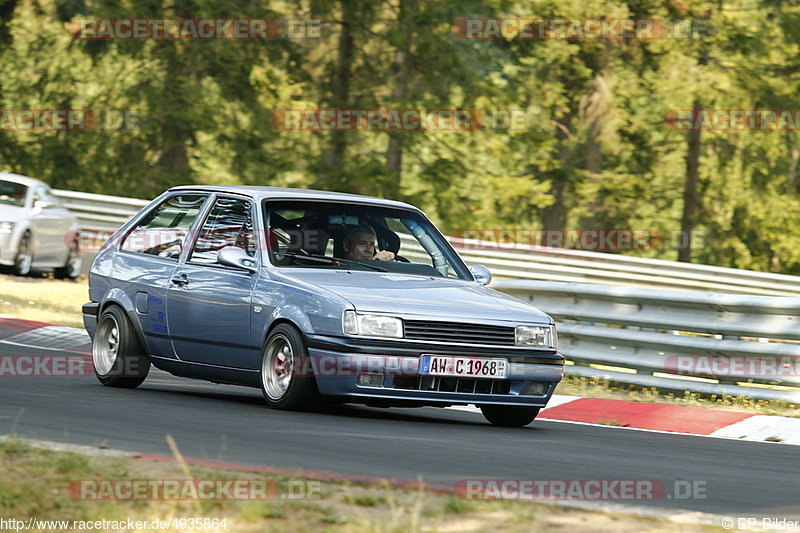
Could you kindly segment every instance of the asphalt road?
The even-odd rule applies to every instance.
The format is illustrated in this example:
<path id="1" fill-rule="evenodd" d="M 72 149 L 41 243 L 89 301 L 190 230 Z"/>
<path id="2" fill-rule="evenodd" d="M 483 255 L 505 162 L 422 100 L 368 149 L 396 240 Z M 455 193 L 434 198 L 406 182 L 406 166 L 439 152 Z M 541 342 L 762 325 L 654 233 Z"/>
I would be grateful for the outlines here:
<path id="1" fill-rule="evenodd" d="M 260 391 L 176 378 L 155 371 L 138 390 L 104 388 L 92 377 L 0 377 L 0 433 L 84 445 L 103 445 L 111 448 L 152 454 L 171 455 L 164 435 L 172 434 L 185 456 L 287 468 L 310 469 L 415 480 L 419 475 L 427 482 L 451 484 L 464 479 L 637 479 L 662 480 L 669 489 L 675 480 L 700 481 L 706 485 L 706 499 L 665 499 L 654 502 L 631 502 L 636 506 L 682 509 L 735 516 L 799 517 L 800 447 L 635 431 L 618 428 L 540 421 L 520 430 L 490 427 L 479 414 L 445 409 L 381 409 L 344 406 L 327 413 L 301 413 L 270 410 L 261 402 Z M 16 346 L 0 341 L 0 357 L 26 355 L 50 357 L 67 353 Z"/>

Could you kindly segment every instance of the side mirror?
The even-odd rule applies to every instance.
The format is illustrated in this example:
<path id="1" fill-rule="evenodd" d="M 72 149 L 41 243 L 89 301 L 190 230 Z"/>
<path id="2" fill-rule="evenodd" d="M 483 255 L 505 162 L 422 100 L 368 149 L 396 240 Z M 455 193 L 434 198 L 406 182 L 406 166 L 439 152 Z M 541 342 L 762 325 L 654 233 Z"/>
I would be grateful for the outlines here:
<path id="1" fill-rule="evenodd" d="M 36 200 L 33 205 L 34 208 L 41 209 L 45 209 L 50 208 L 55 206 L 55 204 L 46 200 Z"/>
<path id="2" fill-rule="evenodd" d="M 257 272 L 257 263 L 254 258 L 247 255 L 246 251 L 240 248 L 230 247 L 221 250 L 218 252 L 217 257 L 219 264 L 231 267 L 253 273 Z"/>
<path id="3" fill-rule="evenodd" d="M 470 272 L 475 279 L 475 281 L 483 285 L 488 285 L 491 281 L 492 277 L 490 272 L 488 268 L 482 265 L 475 265 L 470 267 Z"/>

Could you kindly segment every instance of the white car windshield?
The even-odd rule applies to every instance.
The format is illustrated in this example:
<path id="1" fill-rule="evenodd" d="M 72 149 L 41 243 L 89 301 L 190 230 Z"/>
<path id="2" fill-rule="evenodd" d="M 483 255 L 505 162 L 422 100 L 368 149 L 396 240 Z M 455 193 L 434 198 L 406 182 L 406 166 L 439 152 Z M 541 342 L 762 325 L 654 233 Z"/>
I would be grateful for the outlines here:
<path id="1" fill-rule="evenodd" d="M 27 186 L 19 183 L 8 181 L 0 180 L 0 205 L 24 206 L 27 190 Z"/>

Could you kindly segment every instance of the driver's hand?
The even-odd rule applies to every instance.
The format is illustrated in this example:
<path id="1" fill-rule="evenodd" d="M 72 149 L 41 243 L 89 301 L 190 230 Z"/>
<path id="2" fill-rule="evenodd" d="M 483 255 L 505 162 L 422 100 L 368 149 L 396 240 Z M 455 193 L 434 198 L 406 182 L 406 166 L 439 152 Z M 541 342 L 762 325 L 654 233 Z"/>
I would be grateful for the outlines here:
<path id="1" fill-rule="evenodd" d="M 386 250 L 382 250 L 377 252 L 373 258 L 374 260 L 387 261 L 393 261 L 395 258 L 395 254 L 390 251 Z"/>

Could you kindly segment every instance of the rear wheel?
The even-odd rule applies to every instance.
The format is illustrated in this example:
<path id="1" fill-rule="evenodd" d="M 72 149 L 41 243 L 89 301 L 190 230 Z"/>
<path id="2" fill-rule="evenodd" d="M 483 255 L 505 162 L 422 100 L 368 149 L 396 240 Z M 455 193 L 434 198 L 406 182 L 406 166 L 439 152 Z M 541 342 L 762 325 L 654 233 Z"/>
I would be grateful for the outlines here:
<path id="1" fill-rule="evenodd" d="M 26 276 L 30 273 L 33 260 L 31 235 L 29 231 L 26 231 L 20 239 L 14 261 L 14 265 L 13 269 L 15 274 L 22 276 Z"/>
<path id="2" fill-rule="evenodd" d="M 71 244 L 68 256 L 64 266 L 54 270 L 54 277 L 57 279 L 75 279 L 81 274 L 82 261 L 79 248 L 79 243 L 76 241 Z"/>
<path id="3" fill-rule="evenodd" d="M 491 424 L 506 427 L 522 427 L 529 424 L 535 419 L 538 414 L 540 409 L 535 407 L 515 406 L 481 405 L 480 408 L 484 416 Z"/>
<path id="4" fill-rule="evenodd" d="M 264 398 L 269 407 L 277 409 L 296 410 L 307 410 L 320 407 L 321 401 L 307 351 L 301 335 L 297 329 L 287 324 L 278 324 L 270 334 L 262 354 L 261 371 L 261 387 Z"/>
<path id="5" fill-rule="evenodd" d="M 94 336 L 92 346 L 92 354 L 96 377 L 104 385 L 112 387 L 129 388 L 134 388 L 140 385 L 147 377 L 150 367 L 150 361 L 146 356 L 129 320 L 122 309 L 112 304 L 103 312 L 99 320 Z"/>

